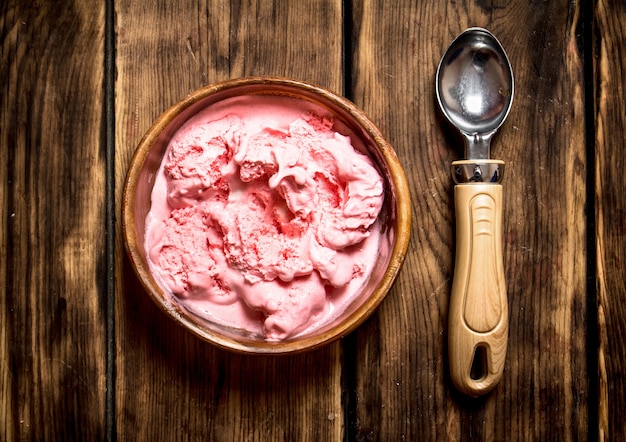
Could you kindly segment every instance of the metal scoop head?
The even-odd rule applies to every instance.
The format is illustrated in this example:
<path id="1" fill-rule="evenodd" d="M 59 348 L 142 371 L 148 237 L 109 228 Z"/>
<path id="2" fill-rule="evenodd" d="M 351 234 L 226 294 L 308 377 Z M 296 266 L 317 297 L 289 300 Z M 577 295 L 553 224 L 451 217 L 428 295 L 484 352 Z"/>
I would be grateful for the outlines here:
<path id="1" fill-rule="evenodd" d="M 452 125 L 459 129 L 465 140 L 465 159 L 490 159 L 490 139 L 507 117 L 512 104 L 514 92 L 514 78 L 509 60 L 500 42 L 488 30 L 481 28 L 469 28 L 460 34 L 449 46 L 439 64 L 436 76 L 436 96 L 442 112 Z"/>

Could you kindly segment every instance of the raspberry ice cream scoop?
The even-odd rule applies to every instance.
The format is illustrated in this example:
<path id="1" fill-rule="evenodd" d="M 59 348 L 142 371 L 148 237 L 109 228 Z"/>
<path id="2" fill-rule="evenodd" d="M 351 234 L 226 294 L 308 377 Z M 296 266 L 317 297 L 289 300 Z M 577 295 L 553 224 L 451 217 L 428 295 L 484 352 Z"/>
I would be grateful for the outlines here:
<path id="1" fill-rule="evenodd" d="M 383 203 L 383 181 L 370 159 L 352 146 L 350 137 L 339 133 L 334 127 L 334 120 L 317 107 L 304 108 L 299 102 L 285 97 L 248 97 L 224 101 L 209 107 L 185 123 L 172 137 L 155 180 L 151 210 L 146 220 L 146 249 L 152 271 L 162 288 L 177 297 L 186 308 L 207 320 L 242 329 L 268 340 L 282 340 L 322 326 L 341 313 L 369 276 L 378 251 L 380 236 L 377 218 Z"/>

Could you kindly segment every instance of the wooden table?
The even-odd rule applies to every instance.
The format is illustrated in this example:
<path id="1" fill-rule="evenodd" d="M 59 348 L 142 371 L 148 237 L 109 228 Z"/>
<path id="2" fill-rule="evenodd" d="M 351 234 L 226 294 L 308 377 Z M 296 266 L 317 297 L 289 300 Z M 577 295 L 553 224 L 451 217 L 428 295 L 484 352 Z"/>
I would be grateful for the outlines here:
<path id="1" fill-rule="evenodd" d="M 318 0 L 309 2 L 287 1 L 38 1 L 7 0 L 0 7 L 0 216 L 0 440 L 311 440 L 626 440 L 626 280 L 625 91 L 626 9 L 618 1 L 505 1 L 447 2 Z M 120 231 L 120 200 L 127 167 L 137 143 L 156 117 L 191 91 L 214 81 L 252 75 L 284 76 L 316 83 L 351 99 L 369 115 L 393 145 L 409 177 L 414 221 L 408 255 L 395 285 L 376 313 L 350 336 L 312 353 L 283 357 L 246 357 L 218 349 L 181 330 L 150 301 L 128 265 Z M 504 160 L 504 256 L 510 312 L 509 348 L 503 380 L 491 395 L 473 400 L 454 391 L 447 369 L 447 312 L 454 262 L 454 213 L 449 163 L 462 154 L 434 104 L 434 73 L 444 49 L 459 32 L 470 26 L 486 26 L 501 40 L 513 64 L 516 81 L 514 107 L 493 145 L 494 157 Z"/>

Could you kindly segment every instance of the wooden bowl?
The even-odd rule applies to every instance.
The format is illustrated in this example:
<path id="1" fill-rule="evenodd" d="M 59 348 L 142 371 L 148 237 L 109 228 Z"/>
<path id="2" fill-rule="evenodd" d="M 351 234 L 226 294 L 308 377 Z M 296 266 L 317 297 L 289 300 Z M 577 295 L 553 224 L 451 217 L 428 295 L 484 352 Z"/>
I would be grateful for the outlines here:
<path id="1" fill-rule="evenodd" d="M 409 190 L 404 172 L 395 153 L 372 122 L 351 102 L 320 87 L 302 82 L 279 78 L 256 77 L 232 80 L 210 85 L 191 94 L 161 115 L 141 140 L 131 161 L 124 188 L 122 218 L 126 248 L 132 265 L 145 290 L 157 305 L 175 321 L 199 337 L 220 347 L 242 353 L 263 354 L 285 354 L 314 349 L 347 335 L 368 318 L 385 297 L 398 274 L 406 253 L 410 237 L 411 213 Z M 340 316 L 330 323 L 308 334 L 279 341 L 267 341 L 252 337 L 243 331 L 214 323 L 191 313 L 170 294 L 164 292 L 150 272 L 144 246 L 145 220 L 151 206 L 151 194 L 156 174 L 171 137 L 188 119 L 208 106 L 232 97 L 258 94 L 290 97 L 309 102 L 326 109 L 335 116 L 335 130 L 351 137 L 354 147 L 370 156 L 383 177 L 385 190 L 383 206 L 379 218 L 383 234 L 378 258 L 368 282 Z"/>

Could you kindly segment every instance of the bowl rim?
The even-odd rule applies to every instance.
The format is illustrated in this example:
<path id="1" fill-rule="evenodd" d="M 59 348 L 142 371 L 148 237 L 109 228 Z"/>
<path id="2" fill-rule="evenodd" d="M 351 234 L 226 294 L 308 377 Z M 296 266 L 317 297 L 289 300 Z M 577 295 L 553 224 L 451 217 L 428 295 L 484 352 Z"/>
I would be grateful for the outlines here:
<path id="1" fill-rule="evenodd" d="M 389 292 L 403 264 L 409 245 L 412 219 L 409 187 L 404 171 L 395 152 L 372 121 L 351 101 L 313 83 L 288 78 L 263 76 L 259 77 L 244 77 L 217 82 L 196 90 L 170 107 L 157 118 L 139 142 L 131 159 L 125 179 L 122 198 L 122 228 L 125 248 L 132 267 L 144 290 L 163 312 L 184 328 L 203 340 L 224 349 L 245 354 L 293 354 L 316 349 L 346 336 L 358 327 L 372 314 Z M 295 93 L 305 93 L 307 98 L 324 106 L 330 103 L 341 108 L 373 139 L 389 170 L 389 178 L 395 188 L 395 234 L 389 262 L 380 282 L 369 297 L 348 316 L 334 327 L 315 334 L 282 341 L 240 341 L 205 328 L 185 317 L 189 312 L 166 301 L 167 297 L 152 275 L 138 250 L 144 246 L 138 243 L 135 227 L 134 207 L 136 200 L 136 191 L 140 173 L 154 143 L 169 124 L 181 113 L 196 103 L 218 93 L 239 88 L 245 90 L 251 86 L 265 86 L 270 93 L 276 87 L 290 89 Z M 263 94 L 255 91 L 254 95 Z"/>

